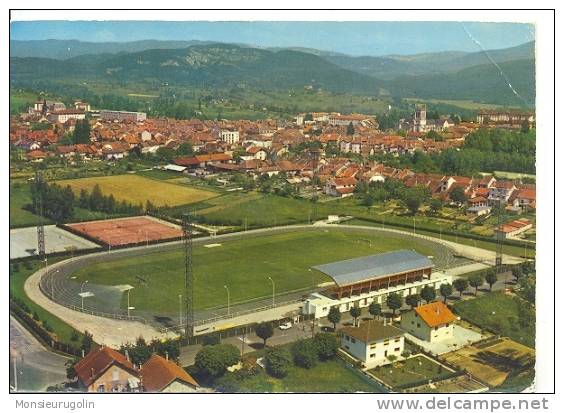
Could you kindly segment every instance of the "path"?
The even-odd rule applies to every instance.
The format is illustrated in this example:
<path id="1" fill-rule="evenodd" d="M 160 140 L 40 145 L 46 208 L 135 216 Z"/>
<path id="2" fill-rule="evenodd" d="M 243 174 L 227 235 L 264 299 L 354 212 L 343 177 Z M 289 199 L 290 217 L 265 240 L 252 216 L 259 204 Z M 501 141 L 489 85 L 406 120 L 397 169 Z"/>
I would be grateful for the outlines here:
<path id="1" fill-rule="evenodd" d="M 66 368 L 65 364 L 69 359 L 66 357 L 52 352 L 48 350 L 16 319 L 10 314 L 10 388 L 13 389 L 14 384 L 14 359 L 17 372 L 17 391 L 43 391 L 49 386 L 59 384 L 66 380 Z"/>

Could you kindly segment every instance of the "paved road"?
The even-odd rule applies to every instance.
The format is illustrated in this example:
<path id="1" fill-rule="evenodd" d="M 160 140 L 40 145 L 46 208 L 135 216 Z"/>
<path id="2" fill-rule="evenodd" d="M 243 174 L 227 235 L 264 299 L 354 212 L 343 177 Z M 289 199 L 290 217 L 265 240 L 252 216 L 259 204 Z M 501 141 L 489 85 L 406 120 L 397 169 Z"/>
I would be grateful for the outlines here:
<path id="1" fill-rule="evenodd" d="M 48 386 L 63 383 L 66 379 L 66 369 L 65 364 L 68 358 L 47 350 L 40 342 L 17 321 L 14 317 L 10 316 L 10 388 L 13 389 L 14 383 L 14 358 L 17 371 L 17 391 L 44 391 Z"/>

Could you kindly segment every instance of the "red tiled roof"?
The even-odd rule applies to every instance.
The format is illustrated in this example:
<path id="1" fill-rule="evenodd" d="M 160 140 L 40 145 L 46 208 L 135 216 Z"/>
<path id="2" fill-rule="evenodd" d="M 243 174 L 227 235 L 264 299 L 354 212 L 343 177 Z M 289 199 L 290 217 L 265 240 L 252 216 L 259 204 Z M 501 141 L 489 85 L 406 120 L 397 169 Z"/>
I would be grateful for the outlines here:
<path id="1" fill-rule="evenodd" d="M 169 360 L 157 355 L 153 355 L 142 367 L 140 372 L 142 379 L 142 384 L 146 392 L 159 392 L 173 382 L 173 381 L 178 380 L 195 387 L 199 387 L 198 383 L 181 367 Z"/>
<path id="2" fill-rule="evenodd" d="M 416 307 L 414 310 L 429 327 L 436 327 L 448 323 L 452 322 L 457 319 L 450 310 L 443 302 L 437 301 L 424 305 Z"/>
<path id="3" fill-rule="evenodd" d="M 108 347 L 103 347 L 93 349 L 82 359 L 74 366 L 75 371 L 79 379 L 85 386 L 89 386 L 91 384 L 105 371 L 115 363 L 132 374 L 137 375 L 137 373 L 133 365 L 126 357 L 126 356 Z"/>

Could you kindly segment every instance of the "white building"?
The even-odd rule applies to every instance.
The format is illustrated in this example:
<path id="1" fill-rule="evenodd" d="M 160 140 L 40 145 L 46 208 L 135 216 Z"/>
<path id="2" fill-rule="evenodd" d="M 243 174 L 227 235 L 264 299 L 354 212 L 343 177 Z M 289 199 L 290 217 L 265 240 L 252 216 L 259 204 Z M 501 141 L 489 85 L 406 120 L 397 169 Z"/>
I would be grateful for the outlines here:
<path id="1" fill-rule="evenodd" d="M 54 122 L 61 123 L 61 124 L 66 122 L 70 119 L 74 119 L 79 120 L 85 119 L 85 112 L 81 110 L 71 109 L 62 110 L 51 112 L 48 116 L 49 121 Z"/>
<path id="2" fill-rule="evenodd" d="M 220 133 L 221 140 L 229 144 L 233 144 L 239 142 L 240 136 L 239 137 L 239 132 L 235 130 L 222 130 Z"/>
<path id="3" fill-rule="evenodd" d="M 372 320 L 362 323 L 357 327 L 346 327 L 340 330 L 339 334 L 341 338 L 341 348 L 350 355 L 361 362 L 364 368 L 369 369 L 382 365 L 390 363 L 388 357 L 393 356 L 398 359 L 404 351 L 404 332 L 400 329 L 391 325 L 385 325 L 375 320 Z"/>
<path id="4" fill-rule="evenodd" d="M 401 319 L 401 328 L 420 339 L 430 342 L 439 342 L 445 340 L 453 339 L 454 329 L 454 322 L 457 318 L 443 302 L 434 302 L 422 305 L 402 314 Z"/>
<path id="5" fill-rule="evenodd" d="M 403 297 L 418 293 L 426 286 L 431 286 L 437 291 L 441 284 L 452 283 L 452 277 L 443 272 L 432 272 L 433 264 L 428 258 L 413 251 L 404 250 L 390 252 L 317 266 L 311 269 L 323 272 L 332 278 L 335 284 L 321 292 L 311 294 L 304 303 L 302 311 L 307 315 L 312 315 L 316 318 L 326 317 L 332 307 L 336 307 L 342 312 L 348 311 L 354 306 L 362 308 L 367 307 L 373 302 L 385 304 L 387 296 L 391 293 L 397 293 Z"/>
<path id="6" fill-rule="evenodd" d="M 147 117 L 146 113 L 140 112 L 116 111 L 112 110 L 100 110 L 100 119 L 107 121 L 126 121 L 124 120 L 135 122 L 140 122 L 145 121 Z"/>

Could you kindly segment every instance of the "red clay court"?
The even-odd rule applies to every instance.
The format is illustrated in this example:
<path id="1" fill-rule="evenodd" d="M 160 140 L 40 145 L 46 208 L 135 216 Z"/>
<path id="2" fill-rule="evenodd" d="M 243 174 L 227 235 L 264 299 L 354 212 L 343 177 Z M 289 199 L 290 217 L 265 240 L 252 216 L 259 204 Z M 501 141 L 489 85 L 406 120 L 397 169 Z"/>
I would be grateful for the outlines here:
<path id="1" fill-rule="evenodd" d="M 103 242 L 112 246 L 120 246 L 173 239 L 178 238 L 182 236 L 182 231 L 180 227 L 171 223 L 147 216 L 133 217 L 76 223 L 65 225 L 73 230 L 92 238 Z"/>

